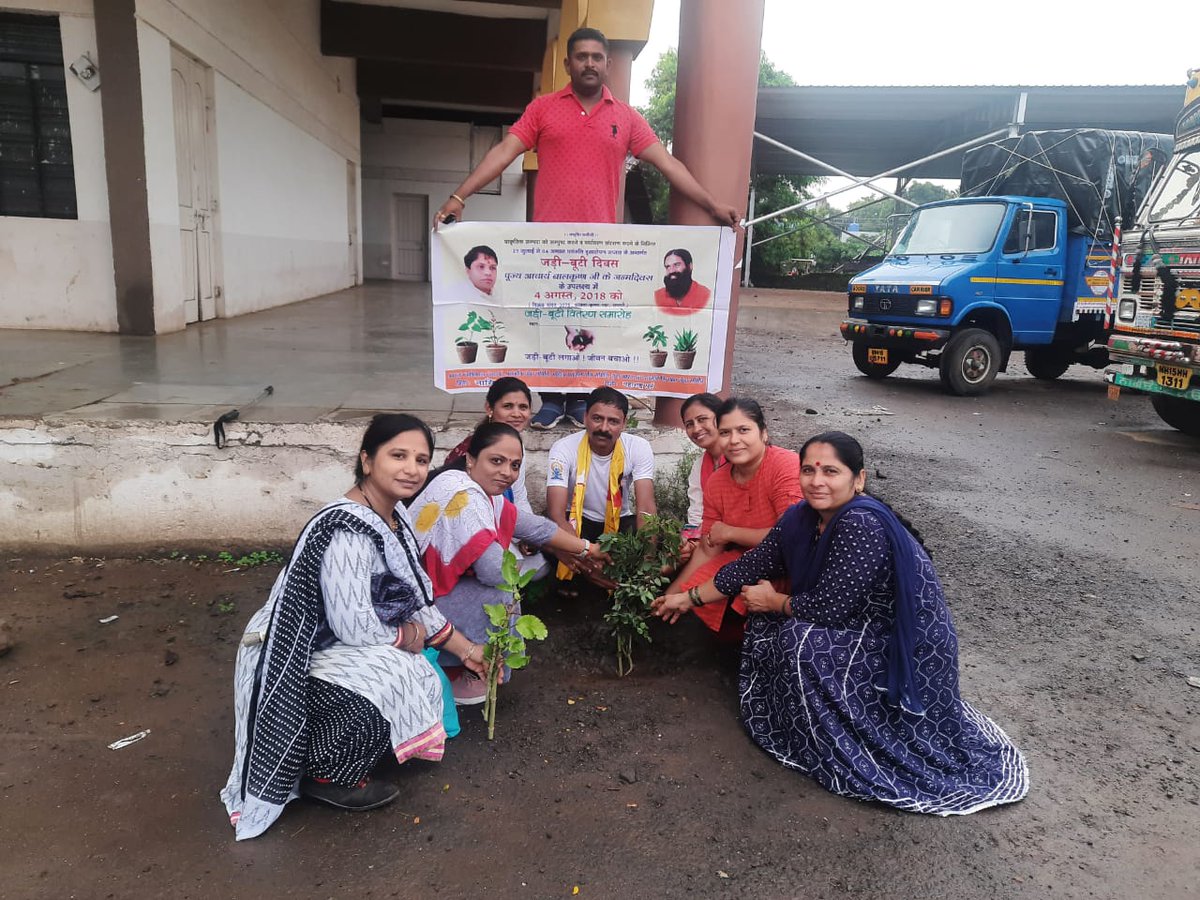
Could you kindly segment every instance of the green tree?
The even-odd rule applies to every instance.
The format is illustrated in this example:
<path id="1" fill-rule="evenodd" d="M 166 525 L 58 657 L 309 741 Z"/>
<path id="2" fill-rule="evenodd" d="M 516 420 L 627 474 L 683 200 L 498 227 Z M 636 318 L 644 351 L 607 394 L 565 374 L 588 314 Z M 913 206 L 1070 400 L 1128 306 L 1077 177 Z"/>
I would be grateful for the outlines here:
<path id="1" fill-rule="evenodd" d="M 787 271 L 788 259 L 813 258 L 827 264 L 846 255 L 835 233 L 814 221 L 812 215 L 793 213 L 755 226 L 754 237 L 756 242 L 771 239 L 753 249 L 751 278 L 765 275 L 777 277 Z M 646 84 L 651 96 L 648 104 L 640 110 L 665 145 L 670 146 L 674 129 L 675 94 L 678 65 L 677 51 L 671 47 L 660 56 Z M 810 190 L 823 179 L 811 177 L 757 174 L 753 176 L 757 211 L 774 210 L 790 206 L 811 196 Z M 669 186 L 660 173 L 647 165 L 641 172 L 649 194 L 653 222 L 661 224 L 667 222 Z M 788 74 L 777 67 L 763 54 L 760 60 L 759 87 L 793 86 L 795 82 Z"/>

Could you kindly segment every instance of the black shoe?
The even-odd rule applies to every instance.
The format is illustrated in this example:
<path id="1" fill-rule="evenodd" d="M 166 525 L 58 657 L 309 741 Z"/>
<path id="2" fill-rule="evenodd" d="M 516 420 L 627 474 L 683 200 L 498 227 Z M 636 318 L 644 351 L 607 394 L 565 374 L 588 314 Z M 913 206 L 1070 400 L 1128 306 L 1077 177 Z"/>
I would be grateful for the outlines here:
<path id="1" fill-rule="evenodd" d="M 301 779 L 300 790 L 302 795 L 319 802 L 345 810 L 364 811 L 381 807 L 395 800 L 400 795 L 400 789 L 395 785 L 387 781 L 365 779 L 358 787 L 348 788 L 321 781 L 306 776 Z"/>

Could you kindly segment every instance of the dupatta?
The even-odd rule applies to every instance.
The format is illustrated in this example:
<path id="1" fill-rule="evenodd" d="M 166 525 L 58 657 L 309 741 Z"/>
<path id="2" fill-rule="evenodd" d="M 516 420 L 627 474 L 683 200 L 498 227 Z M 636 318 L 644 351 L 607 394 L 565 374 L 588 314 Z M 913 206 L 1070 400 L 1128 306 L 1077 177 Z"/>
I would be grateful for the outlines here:
<path id="1" fill-rule="evenodd" d="M 442 472 L 419 495 L 412 507 L 416 536 L 435 597 L 444 597 L 493 542 L 506 550 L 512 541 L 517 519 L 517 508 L 503 496 L 492 497 L 463 471 L 451 469 Z"/>
<path id="2" fill-rule="evenodd" d="M 889 642 L 885 689 L 890 703 L 917 714 L 925 713 L 916 682 L 914 657 L 918 600 L 923 584 L 919 576 L 920 556 L 924 554 L 911 534 L 887 505 L 867 495 L 858 495 L 845 504 L 830 521 L 815 544 L 810 540 L 818 522 L 817 512 L 803 501 L 790 508 L 780 520 L 781 544 L 793 594 L 812 592 L 820 579 L 832 539 L 843 516 L 851 510 L 860 509 L 872 512 L 883 526 L 893 558 L 895 589 L 893 631 Z"/>

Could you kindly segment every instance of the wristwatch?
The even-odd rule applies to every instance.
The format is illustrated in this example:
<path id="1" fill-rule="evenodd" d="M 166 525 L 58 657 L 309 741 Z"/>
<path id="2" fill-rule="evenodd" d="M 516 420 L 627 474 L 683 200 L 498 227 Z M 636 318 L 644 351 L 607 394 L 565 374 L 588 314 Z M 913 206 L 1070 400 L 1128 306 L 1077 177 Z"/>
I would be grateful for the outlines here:
<path id="1" fill-rule="evenodd" d="M 583 539 L 583 544 L 582 549 L 575 555 L 579 560 L 586 559 L 589 554 L 591 543 L 588 539 Z"/>

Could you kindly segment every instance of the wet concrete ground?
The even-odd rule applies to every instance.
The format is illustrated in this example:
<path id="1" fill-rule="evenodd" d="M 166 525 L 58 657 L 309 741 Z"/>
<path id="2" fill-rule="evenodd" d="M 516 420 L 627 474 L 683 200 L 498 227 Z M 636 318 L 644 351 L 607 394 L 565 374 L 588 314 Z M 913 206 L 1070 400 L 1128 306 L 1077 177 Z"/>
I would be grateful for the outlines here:
<path id="1" fill-rule="evenodd" d="M 1099 374 L 1087 369 L 1053 385 L 1033 380 L 1016 364 L 983 399 L 947 398 L 931 370 L 913 370 L 876 383 L 858 376 L 836 331 L 840 303 L 757 309 L 743 312 L 735 387 L 765 403 L 775 442 L 793 447 L 818 430 L 837 427 L 861 436 L 870 460 L 871 486 L 921 526 L 947 589 L 960 638 L 963 694 L 1007 730 L 1028 755 L 1033 788 L 1025 802 L 964 818 L 932 819 L 840 799 L 772 763 L 739 730 L 731 663 L 689 623 L 639 650 L 634 675 L 616 680 L 594 606 L 542 608 L 552 633 L 530 669 L 504 691 L 496 741 L 489 744 L 473 714 L 441 764 L 413 763 L 394 773 L 405 794 L 386 810 L 356 816 L 296 802 L 265 837 L 235 845 L 217 797 L 231 757 L 231 663 L 242 624 L 263 599 L 274 570 L 178 560 L 0 559 L 0 615 L 13 620 L 17 647 L 0 661 L 0 834 L 0 897 L 467 897 L 490 893 L 521 897 L 675 897 L 1194 898 L 1200 874 L 1195 838 L 1200 821 L 1200 691 L 1185 680 L 1200 673 L 1195 599 L 1200 520 L 1200 443 L 1168 431 L 1140 397 L 1109 402 Z M 114 752 L 106 744 L 148 727 L 146 739 Z"/>

